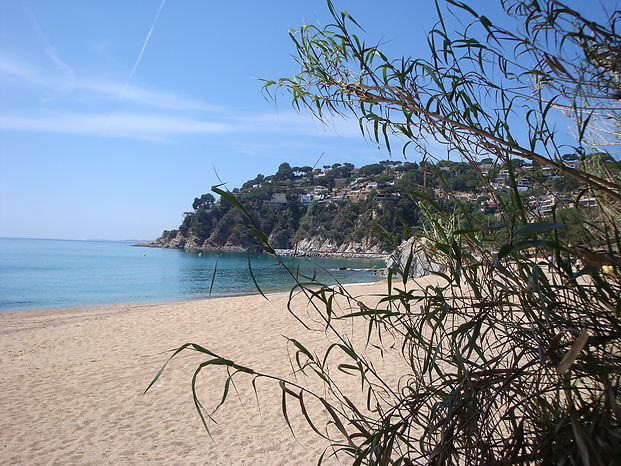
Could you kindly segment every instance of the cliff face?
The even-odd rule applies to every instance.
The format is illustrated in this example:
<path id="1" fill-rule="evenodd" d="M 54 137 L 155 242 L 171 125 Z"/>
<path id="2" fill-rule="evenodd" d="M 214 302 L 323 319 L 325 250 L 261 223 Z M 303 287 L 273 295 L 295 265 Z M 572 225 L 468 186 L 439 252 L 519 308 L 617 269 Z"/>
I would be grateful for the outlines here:
<path id="1" fill-rule="evenodd" d="M 363 240 L 362 242 L 352 241 L 346 241 L 337 246 L 332 239 L 315 236 L 303 239 L 296 245 L 298 251 L 305 252 L 328 253 L 353 254 L 387 254 L 390 252 L 380 245 L 374 243 L 369 240 Z"/>
<path id="2" fill-rule="evenodd" d="M 251 243 L 237 236 L 233 235 L 223 244 L 219 244 L 211 238 L 203 240 L 196 235 L 191 233 L 185 236 L 181 232 L 177 232 L 175 236 L 168 236 L 164 235 L 152 242 L 140 244 L 142 246 L 177 249 L 182 249 L 186 251 L 207 250 L 234 251 L 245 251 Z"/>

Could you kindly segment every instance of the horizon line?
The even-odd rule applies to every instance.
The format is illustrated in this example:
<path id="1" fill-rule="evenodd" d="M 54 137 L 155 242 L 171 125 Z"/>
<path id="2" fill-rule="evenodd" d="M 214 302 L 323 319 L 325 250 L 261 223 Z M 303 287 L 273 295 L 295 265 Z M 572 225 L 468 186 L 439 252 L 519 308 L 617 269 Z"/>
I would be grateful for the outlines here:
<path id="1" fill-rule="evenodd" d="M 139 242 L 150 241 L 152 240 L 140 239 L 86 239 L 64 238 L 59 238 L 37 237 L 8 236 L 0 236 L 0 239 L 16 239 L 39 240 L 64 241 L 71 241 L 94 242 Z"/>

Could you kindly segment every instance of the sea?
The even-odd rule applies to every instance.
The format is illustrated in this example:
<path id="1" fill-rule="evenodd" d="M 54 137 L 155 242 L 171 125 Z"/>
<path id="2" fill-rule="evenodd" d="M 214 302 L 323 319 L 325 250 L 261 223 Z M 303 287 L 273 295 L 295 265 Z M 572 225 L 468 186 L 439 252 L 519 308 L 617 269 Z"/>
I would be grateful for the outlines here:
<path id="1" fill-rule="evenodd" d="M 271 255 L 227 252 L 186 252 L 181 250 L 135 247 L 135 242 L 59 240 L 43 239 L 0 238 L 0 311 L 150 302 L 164 302 L 205 298 L 210 297 L 259 293 L 258 288 L 264 293 L 288 290 L 297 283 L 294 276 L 301 282 L 307 282 L 310 276 L 327 285 L 375 282 L 382 279 L 369 270 L 384 267 L 383 261 L 327 258 L 283 258 L 284 268 Z"/>

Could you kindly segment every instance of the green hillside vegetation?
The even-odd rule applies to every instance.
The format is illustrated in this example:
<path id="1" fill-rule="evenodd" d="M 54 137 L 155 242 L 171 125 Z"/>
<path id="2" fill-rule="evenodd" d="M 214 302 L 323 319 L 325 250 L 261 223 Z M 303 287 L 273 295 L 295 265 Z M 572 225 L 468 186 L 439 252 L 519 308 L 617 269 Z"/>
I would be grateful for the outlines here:
<path id="1" fill-rule="evenodd" d="M 420 224 L 420 210 L 411 194 L 423 191 L 447 211 L 462 209 L 488 218 L 488 223 L 493 224 L 497 211 L 495 202 L 490 202 L 489 191 L 508 191 L 507 167 L 484 158 L 477 167 L 468 163 L 445 160 L 427 164 L 426 169 L 422 164 L 387 160 L 357 168 L 351 163 L 326 165 L 321 168 L 292 166 L 284 161 L 275 174 L 266 176 L 260 174 L 232 191 L 235 197 L 248 211 L 275 248 L 294 248 L 300 241 L 314 239 L 330 244 L 335 250 L 343 245 L 352 243 L 372 245 L 386 252 L 390 251 Z M 218 201 L 209 193 L 194 199 L 191 211 L 185 212 L 183 221 L 177 230 L 165 230 L 155 244 L 167 247 L 184 247 L 188 249 L 247 248 L 254 243 L 254 239 L 235 227 L 244 223 L 243 215 L 224 200 Z M 563 199 L 574 201 L 580 193 L 580 184 L 571 178 L 543 170 L 535 164 L 526 164 L 517 159 L 512 162 L 516 177 L 524 182 L 522 195 L 535 215 L 544 204 L 551 205 Z M 584 163 L 569 155 L 568 160 Z M 614 165 L 614 160 L 606 160 L 610 165 Z M 548 212 L 541 210 L 544 218 Z"/>

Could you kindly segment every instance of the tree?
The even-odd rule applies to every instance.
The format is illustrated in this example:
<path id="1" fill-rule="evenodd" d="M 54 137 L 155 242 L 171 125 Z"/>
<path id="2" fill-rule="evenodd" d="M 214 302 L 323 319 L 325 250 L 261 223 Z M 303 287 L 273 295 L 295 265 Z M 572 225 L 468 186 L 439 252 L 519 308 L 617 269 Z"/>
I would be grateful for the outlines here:
<path id="1" fill-rule="evenodd" d="M 353 164 L 349 163 L 341 164 L 334 164 L 331 173 L 335 178 L 347 178 L 351 176 L 351 171 L 355 168 Z M 339 165 L 336 168 L 335 165 Z"/>
<path id="2" fill-rule="evenodd" d="M 384 169 L 383 165 L 377 164 L 371 164 L 363 166 L 359 169 L 359 173 L 364 176 L 372 176 L 380 174 Z"/>
<path id="3" fill-rule="evenodd" d="M 300 70 L 296 76 L 266 83 L 267 88 L 289 91 L 295 107 L 308 107 L 320 119 L 331 113 L 356 115 L 369 137 L 389 148 L 396 135 L 432 159 L 426 148 L 428 140 L 477 167 L 479 158 L 493 158 L 508 171 L 509 192 L 488 191 L 499 212 L 493 218 L 466 208 L 457 198 L 439 201 L 419 191 L 410 193 L 422 217 L 418 238 L 426 255 L 439 266 L 436 285 L 420 289 L 407 282 L 417 251 L 405 251 L 390 268 L 387 293 L 374 301 L 349 295 L 346 290 L 298 283 L 336 342 L 321 356 L 292 340 L 294 370 L 319 375 L 328 394 L 292 390 L 293 382 L 280 378 L 284 408 L 292 400 L 306 413 L 303 399 L 314 397 L 326 407 L 327 421 L 341 437 L 332 439 L 331 449 L 355 457 L 355 464 L 607 464 L 620 457 L 621 280 L 599 272 L 602 264 L 617 270 L 621 267 L 620 182 L 616 163 L 599 163 L 591 154 L 604 151 L 585 138 L 593 129 L 590 116 L 603 112 L 619 121 L 621 37 L 616 33 L 617 11 L 603 25 L 555 0 L 501 2 L 507 16 L 496 23 L 456 0 L 438 6 L 439 22 L 429 34 L 430 57 L 391 59 L 351 31 L 359 26 L 347 12 L 338 13 L 328 1 L 334 22 L 325 27 L 305 26 L 291 33 Z M 596 197 L 601 208 L 587 218 L 577 206 L 570 235 L 563 235 L 569 226 L 554 206 L 551 223 L 531 211 L 517 187 L 515 157 L 554 169 L 584 185 L 585 192 Z M 393 338 L 409 368 L 397 388 L 332 322 L 345 318 L 365 319 L 373 342 Z M 568 168 L 560 156 L 555 111 L 572 112 L 576 128 L 571 150 L 594 162 L 580 169 Z M 366 404 L 357 404 L 342 394 L 332 375 L 337 369 L 358 376 L 366 390 Z M 275 379 L 210 352 L 208 364 L 226 366 L 228 373 Z M 455 34 L 450 33 L 448 10 L 472 22 Z M 575 273 L 570 263 L 578 258 L 586 265 Z M 481 186 L 490 186 L 482 176 Z"/>
<path id="4" fill-rule="evenodd" d="M 300 176 L 309 174 L 313 169 L 309 166 L 296 167 L 298 166 L 292 168 L 292 171 L 295 176 Z"/>
<path id="5" fill-rule="evenodd" d="M 290 165 L 286 162 L 284 162 L 279 165 L 277 173 L 275 175 L 276 180 L 278 181 L 282 181 L 290 179 L 293 175 L 293 172 Z"/>
<path id="6" fill-rule="evenodd" d="M 579 189 L 580 185 L 578 181 L 573 178 L 564 176 L 556 178 L 552 182 L 552 187 L 555 191 L 565 193 L 572 193 Z"/>
<path id="7" fill-rule="evenodd" d="M 203 210 L 211 208 L 215 202 L 215 197 L 209 193 L 205 193 L 199 198 L 195 198 L 192 206 L 194 210 Z"/>

